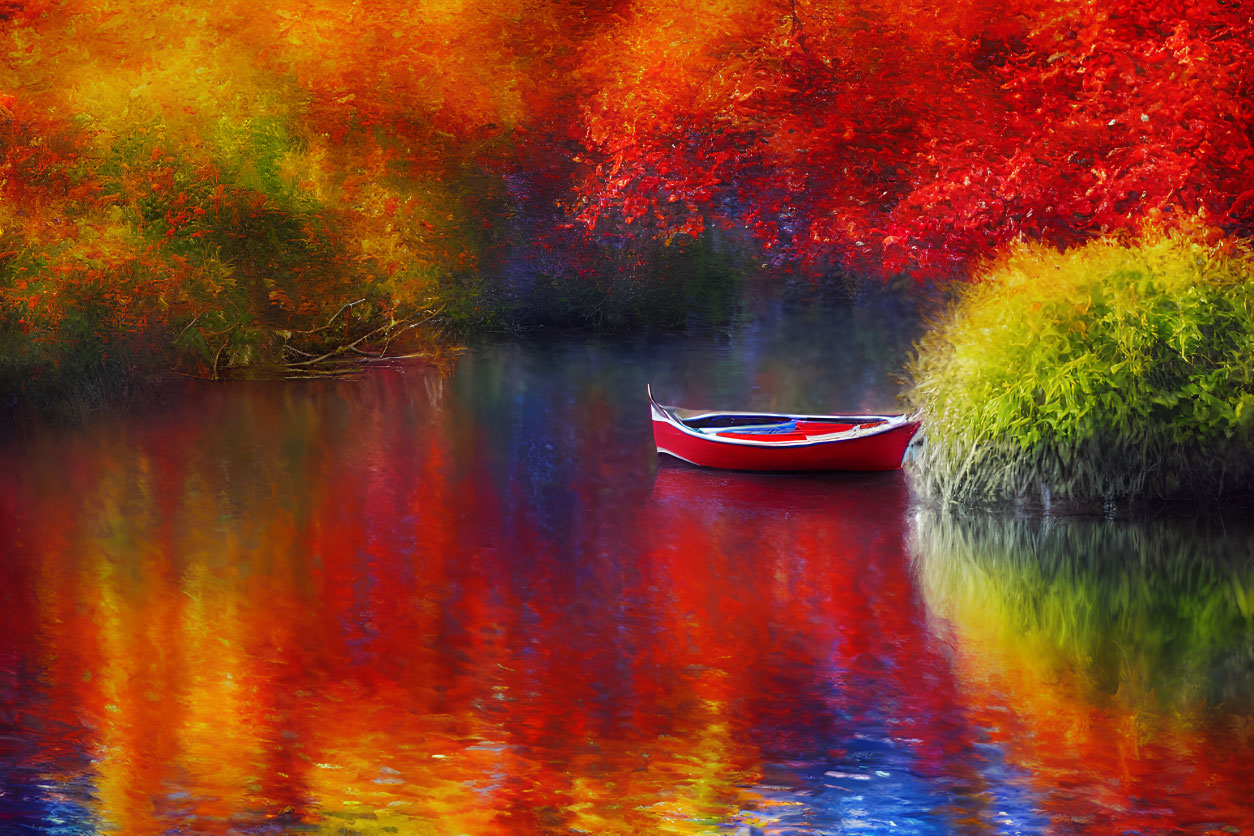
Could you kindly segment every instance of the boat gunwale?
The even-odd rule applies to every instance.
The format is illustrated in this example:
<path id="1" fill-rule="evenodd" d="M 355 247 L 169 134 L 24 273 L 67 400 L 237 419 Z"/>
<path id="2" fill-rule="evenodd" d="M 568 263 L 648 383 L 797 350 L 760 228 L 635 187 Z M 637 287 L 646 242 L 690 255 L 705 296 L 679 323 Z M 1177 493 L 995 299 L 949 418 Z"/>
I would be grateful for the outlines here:
<path id="1" fill-rule="evenodd" d="M 715 444 L 734 445 L 772 449 L 811 447 L 857 440 L 889 432 L 918 423 L 918 419 L 904 414 L 888 415 L 877 414 L 857 415 L 810 415 L 781 413 L 733 412 L 718 410 L 693 411 L 685 418 L 678 414 L 679 407 L 662 405 L 653 399 L 650 386 L 648 390 L 649 401 L 655 417 L 660 416 L 667 423 L 691 437 Z M 802 440 L 777 441 L 722 437 L 702 432 L 685 425 L 685 421 L 718 416 L 725 416 L 803 420 L 854 422 L 881 421 L 870 428 L 857 427 L 847 430 L 808 437 Z"/>

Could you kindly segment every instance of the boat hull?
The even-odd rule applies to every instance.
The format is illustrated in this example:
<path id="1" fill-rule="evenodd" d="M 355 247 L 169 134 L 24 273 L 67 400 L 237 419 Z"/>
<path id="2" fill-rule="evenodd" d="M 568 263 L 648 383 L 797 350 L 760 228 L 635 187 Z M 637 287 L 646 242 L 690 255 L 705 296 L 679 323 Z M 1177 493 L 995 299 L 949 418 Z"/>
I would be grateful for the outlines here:
<path id="1" fill-rule="evenodd" d="M 807 422 L 845 422 L 855 424 L 855 429 L 796 440 L 793 435 L 777 436 L 789 440 L 773 441 L 769 435 L 758 436 L 764 440 L 752 440 L 752 436 L 735 432 L 729 437 L 693 429 L 675 407 L 663 407 L 651 401 L 653 434 L 658 452 L 670 455 L 698 466 L 732 470 L 757 471 L 885 471 L 899 469 L 908 446 L 919 428 L 919 422 L 899 416 L 796 416 L 729 413 L 701 413 L 693 423 L 736 425 L 756 417 L 773 420 L 792 419 Z"/>

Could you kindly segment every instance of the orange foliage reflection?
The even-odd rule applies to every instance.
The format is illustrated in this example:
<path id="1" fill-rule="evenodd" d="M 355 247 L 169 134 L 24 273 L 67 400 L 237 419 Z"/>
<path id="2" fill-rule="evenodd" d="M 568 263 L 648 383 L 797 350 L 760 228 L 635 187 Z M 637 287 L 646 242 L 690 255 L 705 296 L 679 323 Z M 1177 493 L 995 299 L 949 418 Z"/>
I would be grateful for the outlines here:
<path id="1" fill-rule="evenodd" d="M 1006 810 L 1036 823 L 1087 815 L 1097 826 L 1190 827 L 1204 812 L 1245 827 L 1241 793 L 1252 770 L 1247 746 L 1220 739 L 1226 730 L 1198 720 L 1137 717 L 1077 696 L 1065 681 L 1023 674 L 965 633 L 955 648 L 934 635 L 904 548 L 908 495 L 899 474 L 810 477 L 722 474 L 662 465 L 653 476 L 646 434 L 623 444 L 621 411 L 635 407 L 593 387 L 572 407 L 585 429 L 562 435 L 516 404 L 490 414 L 452 380 L 384 374 L 358 384 L 200 391 L 162 418 L 35 442 L 0 480 L 0 518 L 13 554 L 0 564 L 3 587 L 1 825 L 44 826 L 55 817 L 83 831 L 124 833 L 285 831 L 483 833 L 710 833 L 754 826 L 768 833 L 887 828 L 889 819 L 923 832 L 992 832 L 1003 828 Z M 1165 795 L 1155 784 L 1163 774 L 1180 781 L 1181 792 Z"/>
<path id="2" fill-rule="evenodd" d="M 212 832 L 276 821 L 366 829 L 424 821 L 438 832 L 696 832 L 755 806 L 763 743 L 774 736 L 803 738 L 812 717 L 795 714 L 795 698 L 811 699 L 804 712 L 824 713 L 819 694 L 833 666 L 868 664 L 908 617 L 910 588 L 900 564 L 898 534 L 827 512 L 821 482 L 800 495 L 766 481 L 700 483 L 705 474 L 664 471 L 657 479 L 609 495 L 616 469 L 601 455 L 601 476 L 570 484 L 572 512 L 555 535 L 527 510 L 536 488 L 492 471 L 494 456 L 514 456 L 447 404 L 441 380 L 414 387 L 381 377 L 362 387 L 197 396 L 198 422 L 174 413 L 142 432 L 107 429 L 64 448 L 32 451 L 47 466 L 4 481 L 4 523 L 20 533 L 6 579 L 9 625 L 6 670 L 18 677 L 20 697 L 5 689 L 27 725 L 68 731 L 38 740 L 44 779 L 93 785 L 87 815 L 104 829 L 133 834 L 165 832 L 174 822 Z M 590 463 L 613 433 L 605 405 L 588 404 L 589 431 L 577 443 Z M 875 488 L 899 514 L 905 497 L 899 478 Z M 781 516 L 781 503 L 806 522 Z"/>

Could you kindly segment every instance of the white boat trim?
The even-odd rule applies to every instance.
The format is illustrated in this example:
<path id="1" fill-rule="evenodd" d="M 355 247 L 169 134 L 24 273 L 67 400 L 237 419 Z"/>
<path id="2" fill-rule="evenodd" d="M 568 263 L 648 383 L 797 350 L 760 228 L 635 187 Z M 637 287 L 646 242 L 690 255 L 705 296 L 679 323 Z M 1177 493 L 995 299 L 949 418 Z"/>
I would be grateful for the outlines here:
<path id="1" fill-rule="evenodd" d="M 652 398 L 651 385 L 647 387 L 653 421 L 664 421 L 689 436 L 711 443 L 780 449 L 795 447 L 806 447 L 867 437 L 892 431 L 902 426 L 916 422 L 908 415 L 812 415 L 727 411 L 714 410 L 692 411 L 682 418 L 677 414 L 678 408 L 659 404 Z M 769 418 L 785 420 L 797 419 L 825 422 L 841 422 L 864 423 L 870 421 L 883 421 L 871 427 L 855 427 L 849 430 L 811 436 L 801 440 L 783 441 L 764 441 L 723 437 L 688 427 L 683 421 L 723 415 Z M 659 447 L 659 452 L 677 455 Z M 719 430 L 735 430 L 730 426 Z"/>

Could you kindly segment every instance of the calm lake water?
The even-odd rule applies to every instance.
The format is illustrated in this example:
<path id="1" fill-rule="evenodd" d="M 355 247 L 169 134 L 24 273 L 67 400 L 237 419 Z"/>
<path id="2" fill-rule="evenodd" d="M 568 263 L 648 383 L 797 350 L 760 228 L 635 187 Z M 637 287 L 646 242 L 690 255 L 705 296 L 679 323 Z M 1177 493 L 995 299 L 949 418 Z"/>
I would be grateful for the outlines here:
<path id="1" fill-rule="evenodd" d="M 670 337 L 493 345 L 463 356 L 448 377 L 426 369 L 382 370 L 359 381 L 293 385 L 239 384 L 193 388 L 161 413 L 21 438 L 0 450 L 0 833 L 702 834 L 1254 833 L 1254 533 L 1234 520 L 1138 523 L 947 516 L 915 506 L 902 474 L 804 476 L 727 474 L 658 462 L 652 444 L 644 383 L 667 403 L 809 410 L 892 409 L 900 367 L 916 332 L 911 308 L 886 295 L 850 307 L 768 308 L 733 328 Z"/>

